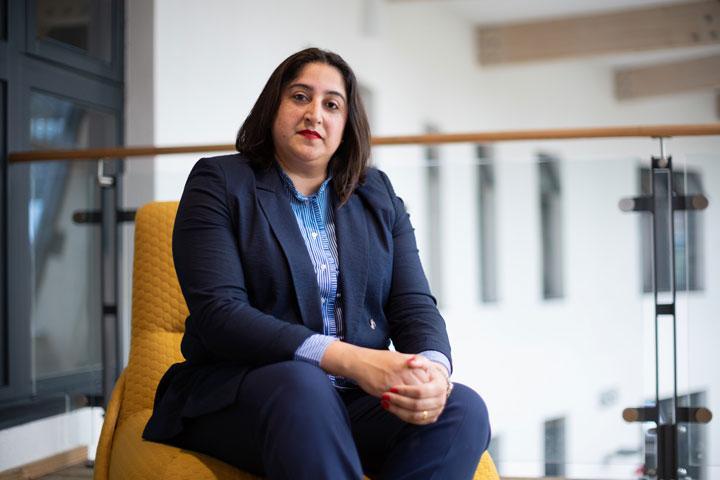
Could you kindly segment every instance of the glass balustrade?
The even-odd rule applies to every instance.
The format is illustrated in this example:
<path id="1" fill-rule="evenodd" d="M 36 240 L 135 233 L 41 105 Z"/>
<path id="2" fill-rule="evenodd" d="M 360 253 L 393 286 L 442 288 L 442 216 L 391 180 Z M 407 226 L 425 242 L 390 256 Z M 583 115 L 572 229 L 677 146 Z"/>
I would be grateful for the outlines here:
<path id="1" fill-rule="evenodd" d="M 563 477 L 577 479 L 648 479 L 658 465 L 656 424 L 623 421 L 624 409 L 651 406 L 659 396 L 659 415 L 663 423 L 674 419 L 673 388 L 676 383 L 678 407 L 706 408 L 717 415 L 720 410 L 719 340 L 720 282 L 720 232 L 717 211 L 720 194 L 720 163 L 716 140 L 688 139 L 682 142 L 666 141 L 663 153 L 672 157 L 672 173 L 652 171 L 651 156 L 660 156 L 659 141 L 614 139 L 455 145 L 374 147 L 372 162 L 387 173 L 411 216 L 424 267 L 446 321 L 453 348 L 454 380 L 475 387 L 489 406 L 493 430 L 491 453 L 503 478 Z M 35 294 L 34 312 L 49 312 L 33 324 L 34 331 L 61 318 L 91 318 L 99 326 L 99 293 L 91 278 L 99 263 L 98 234 L 91 226 L 73 224 L 72 211 L 96 207 L 95 163 L 68 162 L 68 175 L 83 179 L 58 204 L 54 229 L 62 228 L 64 240 L 46 254 L 66 276 L 54 279 L 64 294 L 45 297 Z M 123 208 L 135 208 L 150 199 L 178 200 L 190 169 L 200 154 L 127 160 Z M 720 476 L 720 424 L 716 418 L 707 424 L 678 420 L 678 478 L 709 480 Z M 648 196 L 653 185 L 657 204 L 672 198 L 703 195 L 710 203 L 705 210 L 678 210 L 656 215 L 654 229 L 650 212 L 620 210 L 620 200 Z M 40 342 L 40 334 L 34 334 L 38 372 L 58 372 L 74 359 L 72 351 Z M 129 303 L 133 224 L 122 226 L 126 246 L 119 273 L 125 294 L 120 302 Z M 70 322 L 60 329 L 98 359 L 96 337 Z M 670 301 L 675 286 L 675 316 L 660 315 L 655 329 L 655 283 L 660 303 Z M 29 203 L 26 211 L 29 232 L 35 218 Z M 31 267 L 37 285 L 37 252 Z M 660 260 L 653 263 L 653 244 Z M 82 306 L 69 309 L 67 302 Z"/>

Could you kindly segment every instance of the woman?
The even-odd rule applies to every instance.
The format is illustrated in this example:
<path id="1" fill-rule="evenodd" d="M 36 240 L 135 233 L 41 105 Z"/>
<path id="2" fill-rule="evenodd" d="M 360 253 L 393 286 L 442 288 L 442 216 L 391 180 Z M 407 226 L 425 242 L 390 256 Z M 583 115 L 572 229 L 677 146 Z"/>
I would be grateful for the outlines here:
<path id="1" fill-rule="evenodd" d="M 403 205 L 383 173 L 366 166 L 370 152 L 368 124 L 353 72 L 340 56 L 312 47 L 288 57 L 273 73 L 237 136 L 238 154 L 200 160 L 190 174 L 178 209 L 173 238 L 174 265 L 190 312 L 181 346 L 186 361 L 172 366 L 158 385 L 153 415 L 146 426 L 144 438 L 202 452 L 270 479 L 360 479 L 364 472 L 383 479 L 470 479 L 490 436 L 486 409 L 480 397 L 466 386 L 450 384 L 450 349 L 443 319 L 438 312 L 419 261 L 413 230 Z M 391 339 L 397 351 L 387 350 Z"/>

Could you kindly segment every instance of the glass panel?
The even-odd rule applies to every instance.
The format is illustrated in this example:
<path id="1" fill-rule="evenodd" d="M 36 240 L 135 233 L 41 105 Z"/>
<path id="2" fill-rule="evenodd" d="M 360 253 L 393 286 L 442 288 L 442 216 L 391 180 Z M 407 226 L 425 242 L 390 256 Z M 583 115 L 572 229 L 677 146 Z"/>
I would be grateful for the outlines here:
<path id="1" fill-rule="evenodd" d="M 100 229 L 96 226 L 73 223 L 73 212 L 99 209 L 99 194 L 96 184 L 96 162 L 55 162 L 32 163 L 29 168 L 30 197 L 27 202 L 29 244 L 31 248 L 33 301 L 31 317 L 34 373 L 35 380 L 64 375 L 81 373 L 101 367 L 100 323 Z M 59 97 L 33 92 L 30 99 L 30 136 L 32 148 L 92 148 L 115 144 L 116 119 L 108 113 L 91 110 Z"/>
<path id="2" fill-rule="evenodd" d="M 717 212 L 720 207 L 720 157 L 715 153 L 675 154 L 675 185 L 679 193 L 691 196 L 701 194 L 710 202 L 705 209 L 676 212 L 676 261 L 678 280 L 677 309 L 678 333 L 678 402 L 681 407 L 707 408 L 714 414 L 710 423 L 680 423 L 678 437 L 680 478 L 711 480 L 720 477 L 720 378 L 717 367 L 720 363 L 720 351 L 717 347 L 720 337 L 720 324 L 717 313 L 720 309 L 720 251 L 712 246 L 720 246 L 720 224 Z"/>
<path id="3" fill-rule="evenodd" d="M 35 0 L 37 33 L 37 37 L 41 39 L 50 39 L 79 49 L 94 57 L 107 61 L 111 61 L 112 23 L 112 0 Z"/>
<path id="4" fill-rule="evenodd" d="M 620 198 L 637 196 L 637 172 L 640 165 L 649 165 L 650 157 L 643 158 L 603 153 L 592 156 L 579 147 L 554 145 L 546 149 L 540 144 L 494 144 L 491 155 L 471 145 L 438 146 L 437 189 L 442 226 L 439 236 L 444 268 L 442 313 L 447 323 L 453 349 L 454 379 L 475 388 L 488 404 L 493 429 L 495 461 L 502 476 L 524 478 L 554 476 L 591 479 L 637 479 L 645 461 L 643 424 L 623 422 L 622 409 L 643 406 L 647 399 L 654 399 L 654 337 L 652 297 L 641 293 L 638 253 L 638 213 L 622 213 L 617 206 Z M 427 212 L 427 179 L 431 174 L 418 147 L 374 148 L 374 162 L 388 174 L 399 196 L 403 198 L 414 226 L 423 263 L 427 264 L 429 231 L 436 228 Z M 479 295 L 488 276 L 482 267 L 487 258 L 487 238 L 493 238 L 492 269 L 496 283 L 492 303 Z M 612 152 L 605 144 L 594 151 Z M 538 152 L 550 152 L 538 161 Z"/>

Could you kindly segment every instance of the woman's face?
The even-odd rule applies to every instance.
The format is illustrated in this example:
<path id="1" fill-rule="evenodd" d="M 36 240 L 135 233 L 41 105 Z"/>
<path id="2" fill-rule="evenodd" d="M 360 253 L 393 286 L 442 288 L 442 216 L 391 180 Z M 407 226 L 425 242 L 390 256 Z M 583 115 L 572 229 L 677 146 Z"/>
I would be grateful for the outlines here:
<path id="1" fill-rule="evenodd" d="M 346 89 L 342 75 L 335 67 L 321 63 L 309 63 L 303 67 L 297 77 L 290 82 L 281 93 L 281 101 L 272 128 L 272 132 L 276 158 L 285 169 L 290 171 L 305 170 L 309 172 L 321 171 L 324 173 L 329 161 L 341 142 L 348 112 Z"/>

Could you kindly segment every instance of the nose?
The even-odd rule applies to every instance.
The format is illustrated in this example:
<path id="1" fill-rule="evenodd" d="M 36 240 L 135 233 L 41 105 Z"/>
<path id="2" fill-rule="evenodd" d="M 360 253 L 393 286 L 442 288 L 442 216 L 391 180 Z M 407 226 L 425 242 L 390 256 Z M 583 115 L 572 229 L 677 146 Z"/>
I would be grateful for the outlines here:
<path id="1" fill-rule="evenodd" d="M 307 107 L 305 113 L 305 121 L 312 125 L 315 125 L 321 123 L 322 116 L 321 103 L 319 100 L 313 100 L 307 104 Z"/>

